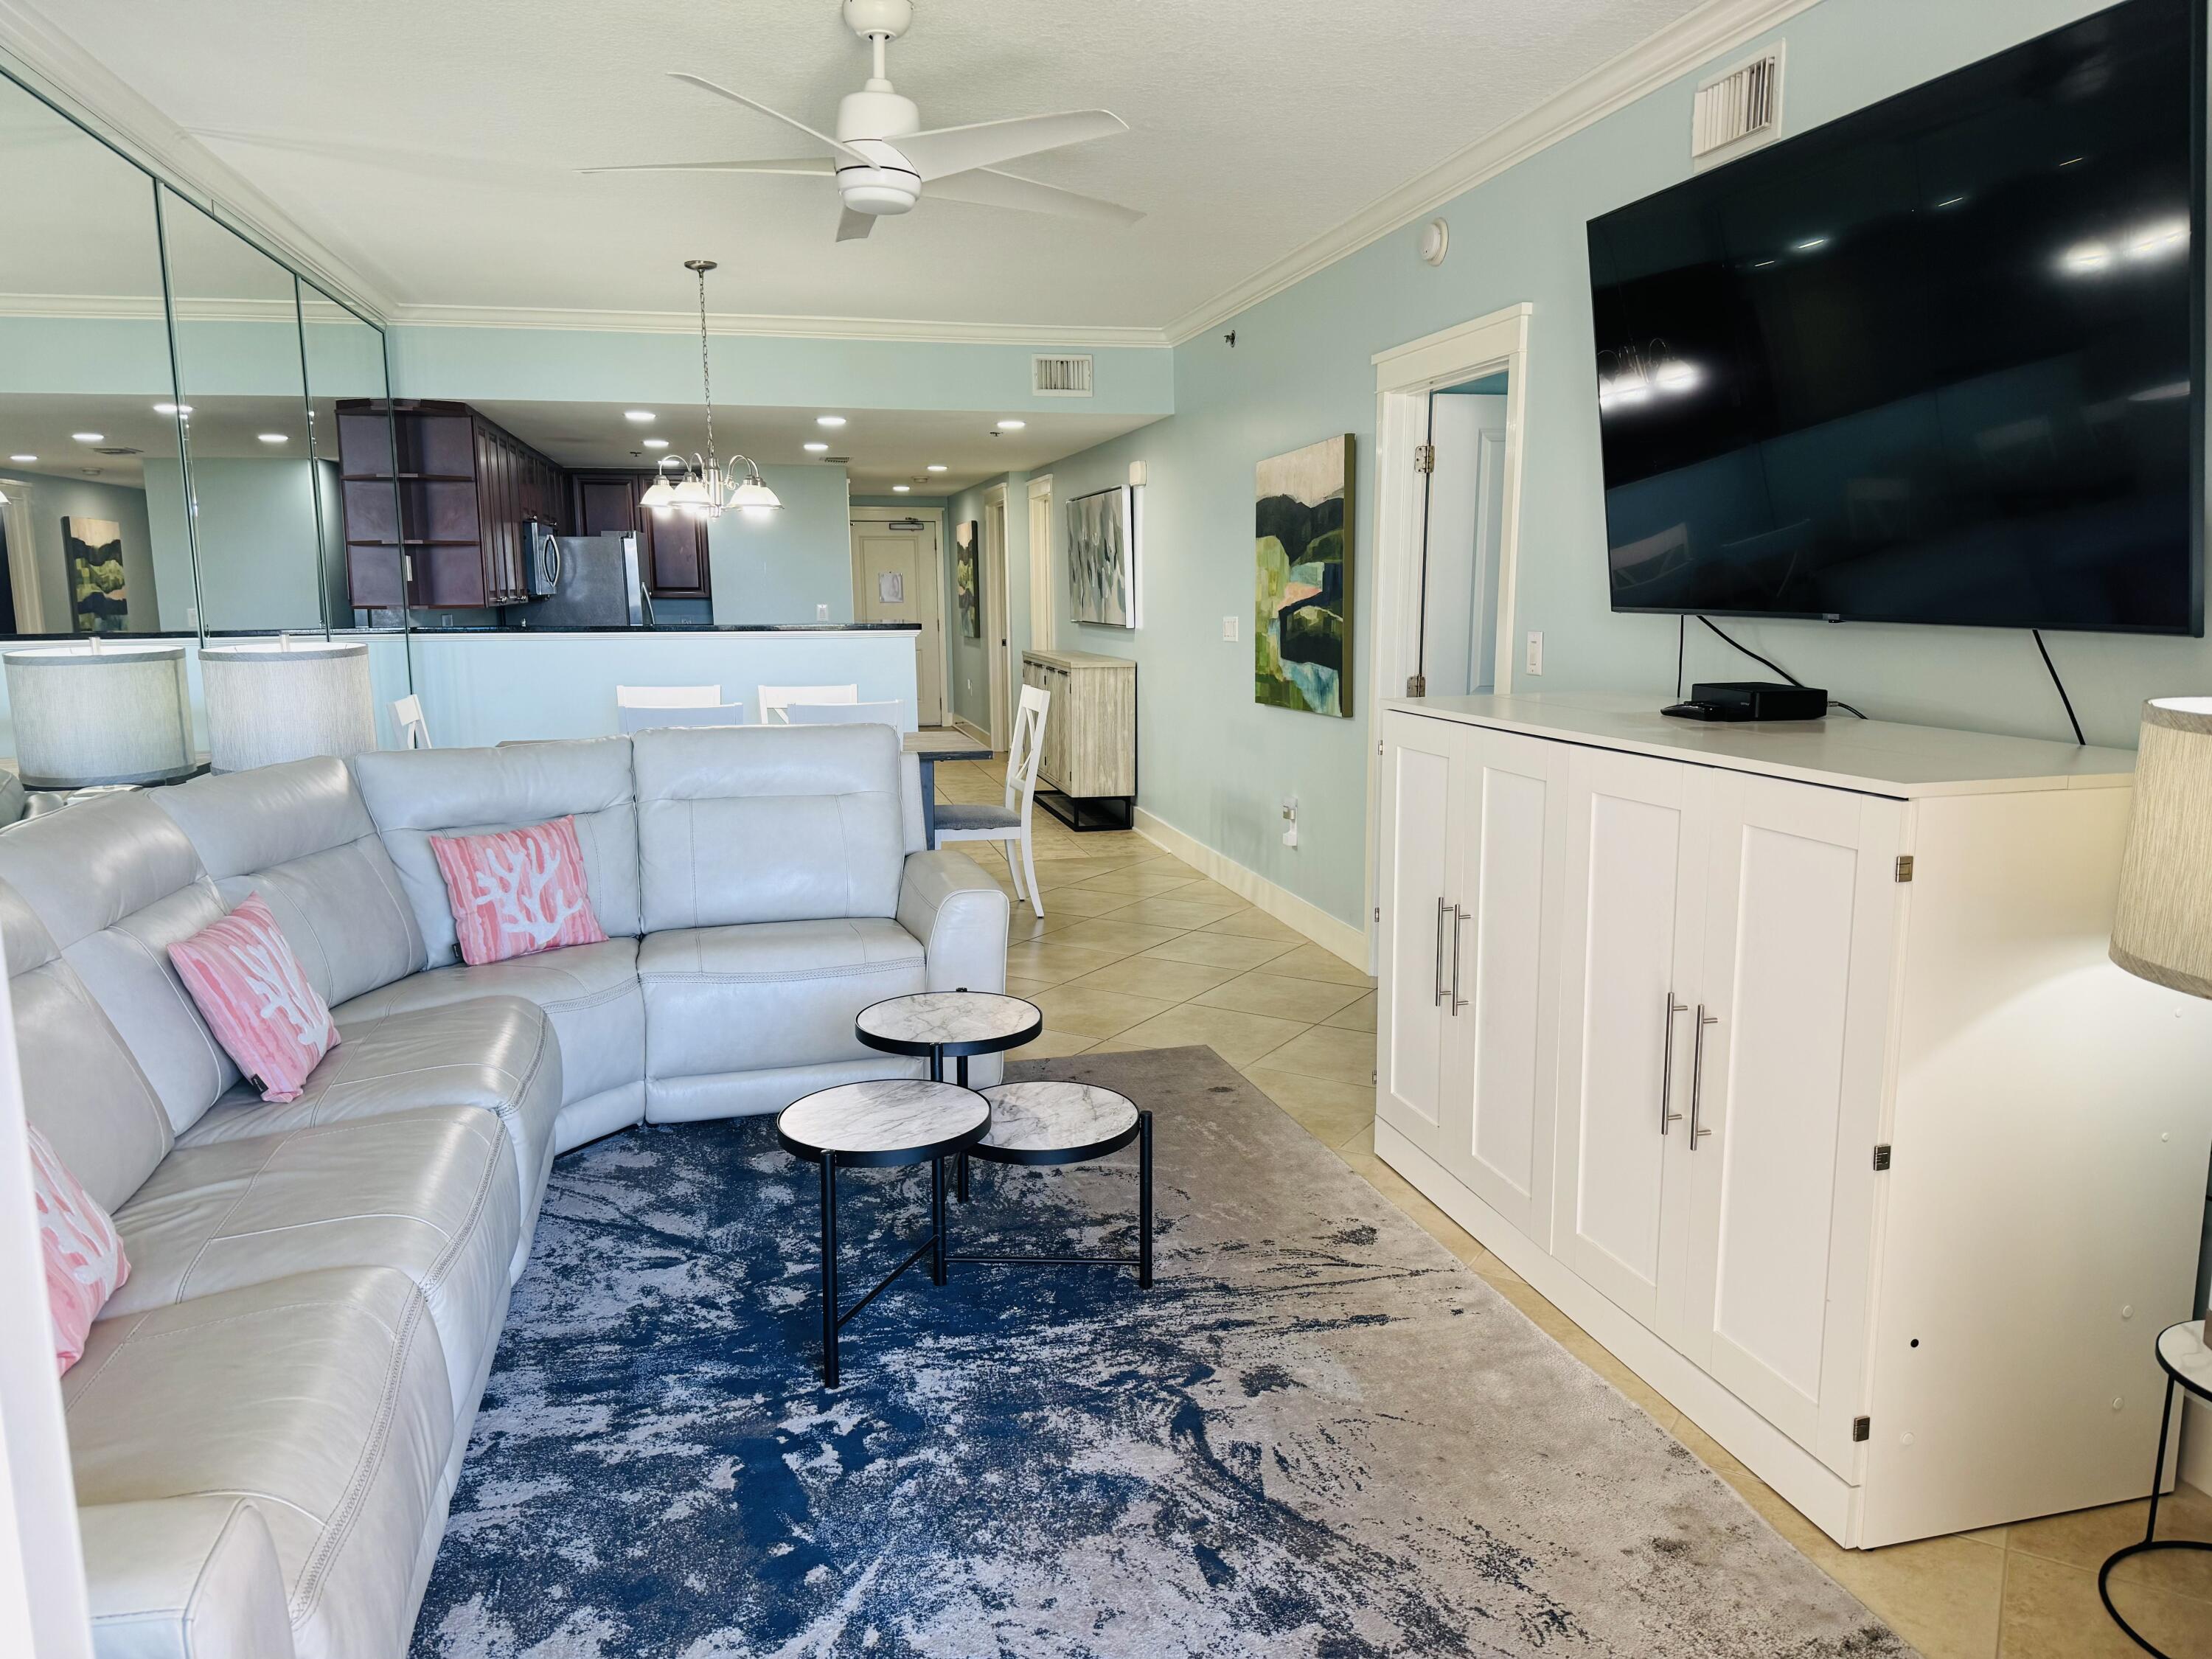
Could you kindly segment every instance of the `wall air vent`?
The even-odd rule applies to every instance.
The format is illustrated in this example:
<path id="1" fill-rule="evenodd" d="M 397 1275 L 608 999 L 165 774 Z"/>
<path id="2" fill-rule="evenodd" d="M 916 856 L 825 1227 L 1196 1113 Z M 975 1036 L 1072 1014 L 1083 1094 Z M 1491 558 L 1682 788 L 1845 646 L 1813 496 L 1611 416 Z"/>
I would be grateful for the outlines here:
<path id="1" fill-rule="evenodd" d="M 1032 393 L 1036 396 L 1089 398 L 1093 395 L 1093 358 L 1088 356 L 1032 356 Z"/>
<path id="2" fill-rule="evenodd" d="M 1716 165 L 1773 140 L 1780 132 L 1784 48 L 1778 41 L 1771 49 L 1701 85 L 1695 96 L 1692 115 L 1692 158 L 1697 169 Z"/>

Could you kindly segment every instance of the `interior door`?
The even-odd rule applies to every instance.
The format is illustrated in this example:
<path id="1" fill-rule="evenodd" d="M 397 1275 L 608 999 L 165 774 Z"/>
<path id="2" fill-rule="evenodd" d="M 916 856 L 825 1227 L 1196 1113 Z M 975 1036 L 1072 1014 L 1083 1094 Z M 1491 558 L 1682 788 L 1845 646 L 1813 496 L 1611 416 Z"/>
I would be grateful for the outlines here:
<path id="1" fill-rule="evenodd" d="M 1904 807 L 1896 800 L 1741 775 L 1715 774 L 1703 980 L 1697 995 L 1717 1023 L 1706 1030 L 1701 1079 L 1693 1077 L 1689 1249 L 1680 1343 L 1686 1352 L 1760 1413 L 1840 1473 L 1849 1471 L 1863 1354 L 1869 1243 L 1875 1194 L 1871 1153 L 1878 1132 L 1899 889 L 1893 876 Z"/>
<path id="2" fill-rule="evenodd" d="M 1557 971 L 1564 902 L 1563 878 L 1570 745 L 1510 733 L 1460 726 L 1461 747 L 1452 766 L 1449 826 L 1459 842 L 1450 895 L 1466 918 L 1448 954 L 1447 981 L 1459 984 L 1462 1002 L 1446 1032 L 1438 1146 L 1439 1160 L 1502 1216 L 1549 1248 L 1557 1046 Z"/>
<path id="3" fill-rule="evenodd" d="M 1692 1027 L 1683 1005 L 1699 965 L 1706 807 L 1705 768 L 1579 747 L 1568 759 L 1566 858 L 1559 1022 L 1558 1253 L 1583 1278 L 1638 1320 L 1663 1332 L 1661 1285 L 1679 1283 L 1671 1263 L 1679 1248 L 1674 1230 L 1662 1228 L 1674 1147 L 1680 1145 Z"/>
<path id="4" fill-rule="evenodd" d="M 858 619 L 864 622 L 907 622 L 921 625 L 915 639 L 918 726 L 944 725 L 942 620 L 937 575 L 937 538 L 933 525 L 924 520 L 904 519 L 892 521 L 853 520 L 852 532 Z"/>
<path id="5" fill-rule="evenodd" d="M 1394 711 L 1386 717 L 1382 835 L 1391 860 L 1383 892 L 1378 999 L 1389 1011 L 1380 1028 L 1378 1114 L 1422 1150 L 1436 1156 L 1439 1149 L 1440 1089 L 1445 1047 L 1455 1020 L 1446 965 L 1461 927 L 1452 906 L 1456 883 L 1453 773 L 1462 764 L 1468 727 Z"/>

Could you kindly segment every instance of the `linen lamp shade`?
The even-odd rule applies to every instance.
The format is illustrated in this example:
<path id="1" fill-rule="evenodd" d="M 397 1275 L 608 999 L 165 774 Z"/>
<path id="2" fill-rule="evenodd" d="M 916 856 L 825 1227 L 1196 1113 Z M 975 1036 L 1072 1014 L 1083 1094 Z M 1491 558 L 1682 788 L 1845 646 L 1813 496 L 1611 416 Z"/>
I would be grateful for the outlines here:
<path id="1" fill-rule="evenodd" d="M 21 782 L 29 790 L 63 790 L 100 785 L 162 783 L 186 777 L 195 769 L 184 647 L 174 643 L 88 644 L 28 647 L 2 652 Z"/>
<path id="2" fill-rule="evenodd" d="M 2212 697 L 2154 699 L 2145 705 L 2135 779 L 2133 806 L 2110 946 L 2111 959 L 2133 975 L 2196 996 L 2212 999 Z"/>
<path id="3" fill-rule="evenodd" d="M 220 774 L 319 756 L 349 757 L 376 748 L 374 694 L 366 643 L 318 641 L 301 644 L 271 641 L 205 647 L 199 652 L 213 769 Z"/>

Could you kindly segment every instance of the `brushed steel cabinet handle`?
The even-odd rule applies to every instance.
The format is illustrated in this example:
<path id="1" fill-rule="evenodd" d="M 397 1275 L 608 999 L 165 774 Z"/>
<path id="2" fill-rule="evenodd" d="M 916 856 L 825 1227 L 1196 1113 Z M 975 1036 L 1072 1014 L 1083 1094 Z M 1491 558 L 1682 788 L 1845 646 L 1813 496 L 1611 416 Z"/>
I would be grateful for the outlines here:
<path id="1" fill-rule="evenodd" d="M 1451 1010 L 1455 1017 L 1459 1010 L 1468 1006 L 1468 1000 L 1460 995 L 1462 947 L 1461 927 L 1472 915 L 1455 904 L 1452 908 L 1453 921 L 1451 933 L 1451 977 L 1450 981 Z"/>
<path id="2" fill-rule="evenodd" d="M 1692 1086 L 1690 1115 L 1690 1145 L 1693 1152 L 1700 1139 L 1713 1133 L 1711 1129 L 1700 1127 L 1702 1079 L 1702 1058 L 1705 1028 L 1718 1023 L 1717 1017 L 1706 1014 L 1705 1004 L 1700 1003 L 1697 1007 L 1698 1025 L 1693 1047 Z"/>
<path id="3" fill-rule="evenodd" d="M 1681 1115 L 1671 1112 L 1671 1086 L 1675 1015 L 1688 1010 L 1689 1006 L 1674 1000 L 1670 988 L 1665 994 L 1664 1036 L 1659 1130 L 1662 1136 L 1669 1133 L 1668 1124 L 1680 1118 Z"/>
<path id="4" fill-rule="evenodd" d="M 1433 969 L 1433 1006 L 1442 1006 L 1445 995 L 1443 973 L 1444 935 L 1447 906 L 1445 900 L 1440 896 L 1437 902 L 1437 921 Z"/>

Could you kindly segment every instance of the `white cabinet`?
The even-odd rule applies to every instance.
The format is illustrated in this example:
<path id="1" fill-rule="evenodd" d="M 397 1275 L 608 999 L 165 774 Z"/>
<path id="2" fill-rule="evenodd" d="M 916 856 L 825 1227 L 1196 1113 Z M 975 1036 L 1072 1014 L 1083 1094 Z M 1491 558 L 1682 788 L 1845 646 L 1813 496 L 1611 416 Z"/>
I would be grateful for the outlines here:
<path id="1" fill-rule="evenodd" d="M 2212 1007 L 2126 976 L 2105 958 L 2132 760 L 2125 753 L 1869 723 L 1711 731 L 1594 701 L 1474 697 L 1390 708 L 1382 717 L 1378 1153 L 1843 1544 L 1870 1546 L 2119 1500 L 2139 1487 L 2160 1427 L 2150 1334 L 2190 1312 L 2203 1173 L 2212 1152 Z"/>

